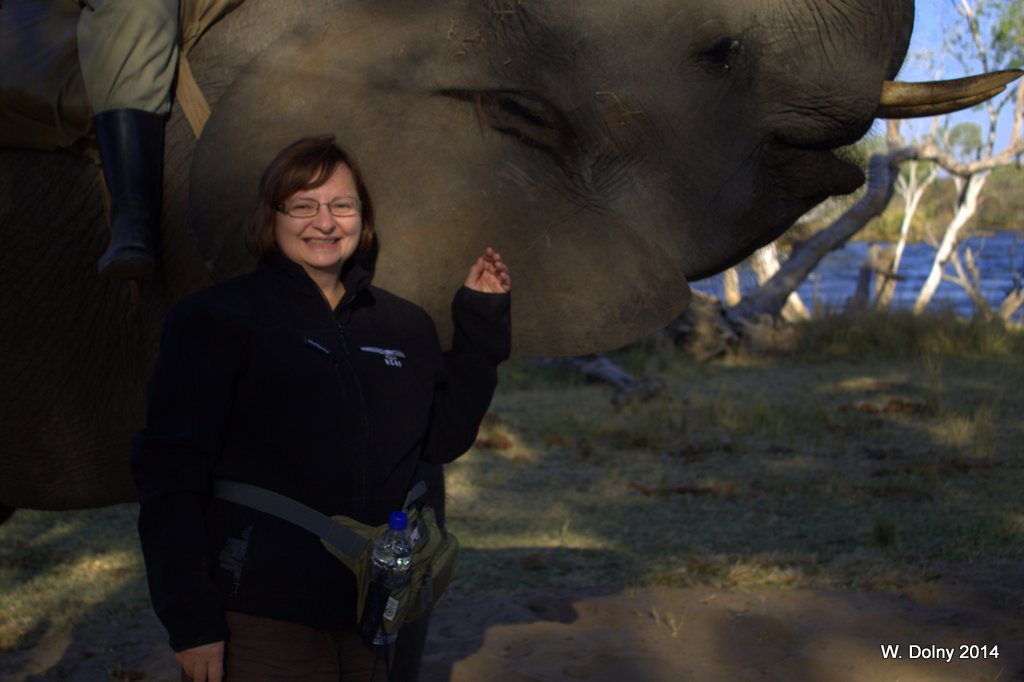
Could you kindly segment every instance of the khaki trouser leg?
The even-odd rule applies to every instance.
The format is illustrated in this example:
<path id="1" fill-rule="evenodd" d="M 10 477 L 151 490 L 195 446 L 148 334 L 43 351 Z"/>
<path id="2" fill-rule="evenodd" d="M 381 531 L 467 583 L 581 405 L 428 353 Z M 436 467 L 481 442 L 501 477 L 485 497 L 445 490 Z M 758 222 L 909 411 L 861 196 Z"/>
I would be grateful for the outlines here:
<path id="1" fill-rule="evenodd" d="M 95 114 L 110 110 L 135 109 L 158 114 L 167 114 L 171 106 L 172 91 L 179 55 L 179 0 L 87 0 L 77 26 L 79 58 L 86 90 Z"/>

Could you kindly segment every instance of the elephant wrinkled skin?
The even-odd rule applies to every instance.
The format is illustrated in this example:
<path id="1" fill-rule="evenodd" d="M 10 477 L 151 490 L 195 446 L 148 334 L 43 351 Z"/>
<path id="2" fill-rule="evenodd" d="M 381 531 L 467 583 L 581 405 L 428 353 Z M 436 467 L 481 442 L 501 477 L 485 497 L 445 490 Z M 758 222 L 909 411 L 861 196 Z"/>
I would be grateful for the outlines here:
<path id="1" fill-rule="evenodd" d="M 449 336 L 448 301 L 472 255 L 488 244 L 503 252 L 516 279 L 513 319 L 515 355 L 577 354 L 618 347 L 673 320 L 687 303 L 687 280 L 721 270 L 776 236 L 816 202 L 858 188 L 864 175 L 829 151 L 857 140 L 870 128 L 884 81 L 895 75 L 907 49 L 913 16 L 912 0 L 838 0 L 826 4 L 791 0 L 495 1 L 419 0 L 251 0 L 212 28 L 189 55 L 193 70 L 214 112 L 197 144 L 177 107 L 167 127 L 163 271 L 140 286 L 99 281 L 94 264 L 106 241 L 98 170 L 90 161 L 64 154 L 0 150 L 0 221 L 7 246 L 0 258 L 3 288 L 0 391 L 0 506 L 60 509 L 100 505 L 132 498 L 126 463 L 131 435 L 141 424 L 145 378 L 154 357 L 163 315 L 176 297 L 249 266 L 238 229 L 253 202 L 259 173 L 278 148 L 304 134 L 331 132 L 360 159 L 377 206 L 382 246 L 377 282 L 427 307 L 445 340 Z"/>

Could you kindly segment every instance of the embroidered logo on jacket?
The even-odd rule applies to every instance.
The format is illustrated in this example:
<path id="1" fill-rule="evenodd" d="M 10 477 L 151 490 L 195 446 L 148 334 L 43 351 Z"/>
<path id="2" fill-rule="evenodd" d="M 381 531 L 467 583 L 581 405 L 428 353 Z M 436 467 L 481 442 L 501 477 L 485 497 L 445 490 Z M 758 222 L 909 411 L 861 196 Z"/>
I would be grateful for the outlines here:
<path id="1" fill-rule="evenodd" d="M 360 349 L 365 352 L 380 354 L 384 356 L 384 361 L 386 365 L 396 367 L 402 367 L 401 360 L 407 356 L 400 350 L 384 349 L 373 347 L 365 346 Z"/>

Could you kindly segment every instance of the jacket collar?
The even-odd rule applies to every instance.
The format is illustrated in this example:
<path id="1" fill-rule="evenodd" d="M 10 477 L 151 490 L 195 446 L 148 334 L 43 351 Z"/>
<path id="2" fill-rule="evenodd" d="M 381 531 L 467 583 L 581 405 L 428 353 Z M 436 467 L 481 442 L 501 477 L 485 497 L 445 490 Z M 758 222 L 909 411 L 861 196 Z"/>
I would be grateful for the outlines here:
<path id="1" fill-rule="evenodd" d="M 280 253 L 272 253 L 263 257 L 258 264 L 258 270 L 268 273 L 294 292 L 302 295 L 323 298 L 322 293 L 316 283 L 312 280 L 301 266 Z M 371 273 L 357 263 L 351 261 L 344 266 L 340 278 L 346 290 L 338 309 L 348 307 L 359 297 L 369 294 L 369 288 L 372 278 Z"/>

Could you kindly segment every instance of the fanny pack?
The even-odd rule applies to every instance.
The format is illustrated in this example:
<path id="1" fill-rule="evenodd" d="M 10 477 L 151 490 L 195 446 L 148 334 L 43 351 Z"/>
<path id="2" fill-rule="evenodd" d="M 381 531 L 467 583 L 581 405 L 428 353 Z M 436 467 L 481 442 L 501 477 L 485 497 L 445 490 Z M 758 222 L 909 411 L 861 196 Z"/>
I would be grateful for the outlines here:
<path id="1" fill-rule="evenodd" d="M 412 621 L 428 612 L 447 588 L 453 578 L 458 549 L 458 539 L 438 525 L 432 508 L 418 500 L 426 490 L 426 484 L 420 481 L 408 493 L 403 508 L 408 517 L 409 540 L 412 547 L 412 569 L 409 584 L 385 595 L 383 600 L 372 599 L 370 610 L 366 609 L 368 595 L 372 592 L 371 555 L 376 543 L 388 529 L 388 525 L 370 526 L 345 516 L 328 516 L 288 497 L 264 488 L 240 482 L 217 479 L 214 483 L 213 496 L 254 509 L 286 520 L 318 536 L 326 549 L 352 571 L 356 579 L 358 593 L 356 611 L 356 620 L 360 634 L 369 643 L 380 631 L 391 641 L 405 621 Z"/>

